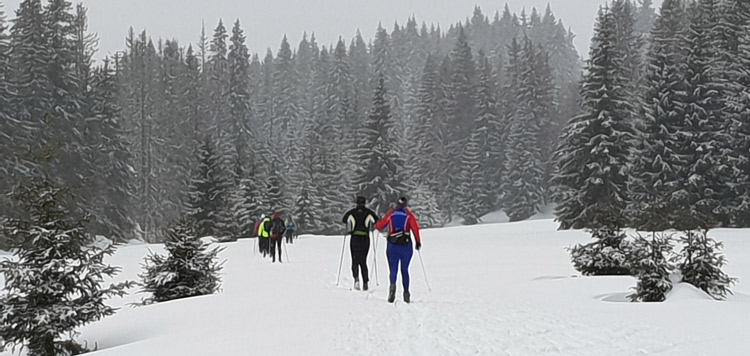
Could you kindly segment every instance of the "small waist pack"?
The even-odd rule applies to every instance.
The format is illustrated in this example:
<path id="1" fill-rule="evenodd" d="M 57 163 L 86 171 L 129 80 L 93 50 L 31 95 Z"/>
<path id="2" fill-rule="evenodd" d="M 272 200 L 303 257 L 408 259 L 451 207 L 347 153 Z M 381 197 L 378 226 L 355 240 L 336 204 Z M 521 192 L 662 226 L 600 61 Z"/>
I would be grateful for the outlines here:
<path id="1" fill-rule="evenodd" d="M 410 234 L 403 231 L 398 231 L 400 232 L 395 232 L 389 235 L 388 237 L 388 241 L 393 244 L 400 245 L 404 245 L 411 244 L 411 236 Z"/>

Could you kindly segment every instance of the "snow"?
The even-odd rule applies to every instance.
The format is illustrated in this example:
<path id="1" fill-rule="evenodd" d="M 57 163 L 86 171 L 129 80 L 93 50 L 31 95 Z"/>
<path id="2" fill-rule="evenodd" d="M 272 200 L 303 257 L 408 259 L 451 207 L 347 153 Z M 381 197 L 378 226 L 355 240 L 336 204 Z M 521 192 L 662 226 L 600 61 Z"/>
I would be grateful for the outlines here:
<path id="1" fill-rule="evenodd" d="M 377 243 L 377 278 L 369 292 L 353 291 L 347 246 L 339 286 L 335 286 L 343 237 L 303 236 L 292 245 L 286 245 L 289 259 L 277 265 L 254 254 L 254 238 L 225 244 L 220 256 L 225 262 L 222 293 L 141 307 L 127 306 L 144 296 L 136 294 L 109 302 L 123 307 L 117 314 L 82 328 L 79 340 L 99 349 L 90 355 L 103 356 L 159 355 L 170 356 L 227 355 L 681 355 L 746 355 L 750 345 L 746 324 L 750 309 L 750 289 L 742 280 L 750 274 L 750 241 L 747 230 L 715 230 L 709 235 L 725 243 L 725 253 L 730 262 L 724 271 L 741 279 L 726 302 L 717 302 L 689 285 L 677 284 L 665 303 L 627 303 L 625 298 L 637 282 L 631 277 L 582 277 L 572 269 L 565 247 L 590 239 L 581 231 L 559 231 L 551 219 L 424 230 L 422 256 L 431 290 L 429 293 L 418 253 L 411 263 L 412 304 L 402 303 L 400 283 L 395 304 L 386 303 L 388 271 L 381 238 Z M 161 245 L 132 244 L 122 247 L 108 261 L 125 269 L 117 279 L 136 279 L 148 250 L 164 253 Z"/>

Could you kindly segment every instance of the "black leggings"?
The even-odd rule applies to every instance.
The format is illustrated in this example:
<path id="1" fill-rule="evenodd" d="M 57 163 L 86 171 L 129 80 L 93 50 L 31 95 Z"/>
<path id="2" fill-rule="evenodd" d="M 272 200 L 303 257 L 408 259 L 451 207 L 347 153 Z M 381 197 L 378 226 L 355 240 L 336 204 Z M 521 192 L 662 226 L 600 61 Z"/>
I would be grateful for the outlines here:
<path id="1" fill-rule="evenodd" d="M 286 238 L 286 242 L 289 243 L 293 243 L 293 241 L 294 231 L 290 230 L 286 230 L 285 236 Z"/>
<path id="2" fill-rule="evenodd" d="M 369 281 L 369 277 L 367 263 L 367 257 L 369 252 L 370 242 L 369 236 L 362 236 L 352 235 L 350 241 L 350 246 L 352 258 L 352 268 L 353 276 L 357 281 L 359 278 L 359 273 L 361 268 L 362 281 L 366 283 Z"/>
<path id="3" fill-rule="evenodd" d="M 275 261 L 276 259 L 276 251 L 278 246 L 278 258 L 281 263 L 282 259 L 282 255 L 281 257 L 282 251 L 281 252 L 282 245 L 281 247 L 282 241 L 282 237 L 279 237 L 275 238 L 270 238 L 270 252 L 273 260 Z"/>
<path id="4" fill-rule="evenodd" d="M 266 255 L 270 252 L 268 250 L 269 248 L 269 238 L 263 237 L 258 237 L 259 250 L 261 254 Z"/>

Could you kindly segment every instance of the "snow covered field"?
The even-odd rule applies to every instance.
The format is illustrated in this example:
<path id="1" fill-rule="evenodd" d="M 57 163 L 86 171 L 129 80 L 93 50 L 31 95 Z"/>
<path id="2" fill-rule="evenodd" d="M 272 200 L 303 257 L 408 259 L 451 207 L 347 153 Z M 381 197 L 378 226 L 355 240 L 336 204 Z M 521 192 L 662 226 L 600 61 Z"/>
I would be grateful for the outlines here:
<path id="1" fill-rule="evenodd" d="M 402 303 L 400 284 L 396 304 L 387 304 L 387 269 L 382 238 L 379 242 L 377 257 L 379 287 L 373 279 L 371 292 L 351 291 L 348 242 L 340 286 L 335 285 L 343 237 L 303 236 L 288 249 L 289 260 L 277 265 L 254 254 L 254 239 L 225 244 L 222 294 L 134 308 L 125 305 L 143 297 L 135 294 L 109 303 L 125 306 L 115 315 L 81 329 L 80 341 L 99 346 L 96 356 L 310 355 L 706 355 L 750 355 L 750 286 L 744 280 L 750 276 L 750 230 L 717 230 L 710 235 L 724 242 L 729 264 L 724 271 L 741 279 L 726 302 L 716 302 L 687 285 L 678 285 L 666 303 L 638 304 L 623 302 L 636 281 L 630 277 L 580 277 L 571 267 L 565 247 L 590 239 L 584 232 L 559 232 L 551 219 L 524 222 L 424 230 L 422 254 L 432 292 L 428 291 L 418 255 L 412 260 L 412 304 Z M 131 245 L 121 248 L 110 262 L 125 267 L 118 279 L 136 279 L 148 249 L 160 251 L 160 246 Z"/>

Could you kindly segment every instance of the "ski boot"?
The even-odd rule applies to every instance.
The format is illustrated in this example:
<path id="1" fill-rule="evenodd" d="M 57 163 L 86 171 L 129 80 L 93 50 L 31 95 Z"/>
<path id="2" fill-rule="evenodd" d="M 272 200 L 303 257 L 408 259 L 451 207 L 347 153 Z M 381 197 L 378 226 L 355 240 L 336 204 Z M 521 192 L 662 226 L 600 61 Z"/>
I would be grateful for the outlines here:
<path id="1" fill-rule="evenodd" d="M 364 291 L 368 291 L 369 287 L 368 289 L 368 281 L 364 281 L 362 290 Z"/>
<path id="2" fill-rule="evenodd" d="M 409 303 L 410 303 L 410 292 L 404 290 L 403 297 L 404 302 Z"/>
<path id="3" fill-rule="evenodd" d="M 395 284 L 391 284 L 389 290 L 388 302 L 391 303 L 395 302 L 396 285 Z"/>
<path id="4" fill-rule="evenodd" d="M 354 289 L 356 290 L 360 290 L 360 286 L 359 281 L 358 279 L 355 279 L 354 285 Z"/>

